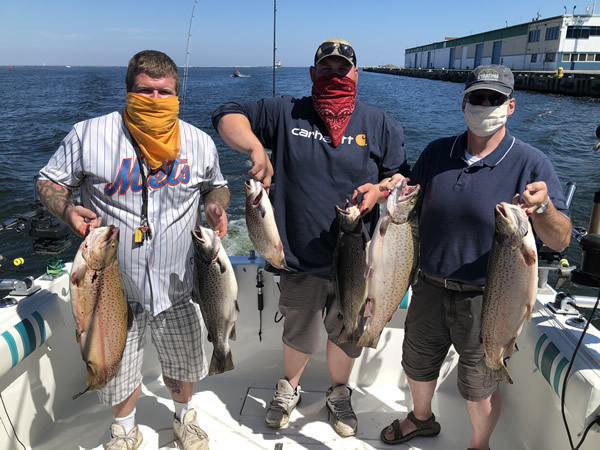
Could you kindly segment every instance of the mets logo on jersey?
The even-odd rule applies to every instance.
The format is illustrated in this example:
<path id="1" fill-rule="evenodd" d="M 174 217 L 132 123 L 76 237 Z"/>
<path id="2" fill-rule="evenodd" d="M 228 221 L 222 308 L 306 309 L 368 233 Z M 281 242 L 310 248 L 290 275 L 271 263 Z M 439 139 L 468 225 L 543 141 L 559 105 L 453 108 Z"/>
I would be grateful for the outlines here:
<path id="1" fill-rule="evenodd" d="M 141 191 L 143 187 L 141 181 L 139 164 L 137 159 L 132 163 L 132 158 L 127 158 L 122 160 L 121 166 L 113 182 L 105 185 L 104 191 L 106 195 L 111 196 L 115 194 L 124 195 L 129 189 L 136 193 Z M 148 177 L 148 186 L 153 189 L 159 189 L 167 185 L 172 186 L 189 183 L 190 179 L 190 170 L 187 159 L 181 159 L 179 155 L 172 163 L 171 169 L 168 175 L 160 171 Z"/>

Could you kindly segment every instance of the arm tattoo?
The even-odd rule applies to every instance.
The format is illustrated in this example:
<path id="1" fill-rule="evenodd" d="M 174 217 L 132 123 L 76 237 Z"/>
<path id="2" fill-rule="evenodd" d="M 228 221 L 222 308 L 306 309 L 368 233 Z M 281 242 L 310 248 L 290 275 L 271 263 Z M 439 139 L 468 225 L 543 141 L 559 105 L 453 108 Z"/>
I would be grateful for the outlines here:
<path id="1" fill-rule="evenodd" d="M 212 202 L 217 203 L 222 206 L 223 209 L 227 209 L 230 203 L 231 194 L 227 186 L 226 186 L 211 190 L 203 195 L 203 201 L 205 205 Z"/>
<path id="2" fill-rule="evenodd" d="M 49 212 L 63 221 L 64 221 L 64 214 L 66 209 L 74 204 L 71 191 L 67 188 L 51 181 L 47 180 L 39 180 L 36 184 L 39 201 L 45 206 Z"/>
<path id="3" fill-rule="evenodd" d="M 163 379 L 165 383 L 166 386 L 171 393 L 172 394 L 181 394 L 182 382 L 168 377 L 163 374 Z"/>

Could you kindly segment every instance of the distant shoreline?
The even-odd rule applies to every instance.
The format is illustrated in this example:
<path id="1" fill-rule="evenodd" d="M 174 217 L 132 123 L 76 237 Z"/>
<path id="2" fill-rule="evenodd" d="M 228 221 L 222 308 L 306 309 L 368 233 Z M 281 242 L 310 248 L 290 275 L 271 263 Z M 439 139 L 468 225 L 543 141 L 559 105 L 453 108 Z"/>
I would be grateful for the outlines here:
<path id="1" fill-rule="evenodd" d="M 15 65 L 5 64 L 0 66 L 0 68 L 6 68 L 31 67 L 40 68 L 44 67 L 49 68 L 87 68 L 91 67 L 108 68 L 127 68 L 126 64 L 121 66 L 117 65 L 50 65 Z M 258 65 L 260 66 L 188 66 L 188 68 L 254 68 L 268 68 L 272 70 L 273 66 Z M 281 69 L 287 67 L 306 67 L 304 66 L 278 66 L 277 69 Z M 184 68 L 186 66 L 177 66 L 180 68 Z"/>

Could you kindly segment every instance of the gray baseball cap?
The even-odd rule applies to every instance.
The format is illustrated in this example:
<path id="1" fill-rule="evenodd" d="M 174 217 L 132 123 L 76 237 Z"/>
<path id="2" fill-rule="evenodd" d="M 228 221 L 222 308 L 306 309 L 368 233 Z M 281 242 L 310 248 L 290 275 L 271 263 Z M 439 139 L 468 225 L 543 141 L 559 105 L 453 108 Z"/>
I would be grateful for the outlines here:
<path id="1" fill-rule="evenodd" d="M 463 96 L 475 90 L 492 90 L 508 96 L 514 91 L 514 77 L 511 71 L 508 67 L 500 65 L 480 65 L 470 72 L 467 79 Z"/>

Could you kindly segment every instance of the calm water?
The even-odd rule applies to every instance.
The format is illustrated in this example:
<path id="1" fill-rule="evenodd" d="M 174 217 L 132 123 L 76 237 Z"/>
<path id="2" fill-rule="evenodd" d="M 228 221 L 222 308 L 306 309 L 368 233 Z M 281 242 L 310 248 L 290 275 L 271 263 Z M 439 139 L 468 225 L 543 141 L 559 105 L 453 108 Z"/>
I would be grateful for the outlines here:
<path id="1" fill-rule="evenodd" d="M 126 68 L 105 67 L 84 68 L 40 67 L 34 68 L 16 67 L 11 71 L 6 67 L 0 67 L 0 95 L 4 102 L 0 114 L 0 169 L 4 181 L 0 186 L 0 222 L 28 210 L 33 197 L 33 178 L 50 157 L 75 122 L 124 108 Z M 574 180 L 578 188 L 571 207 L 574 224 L 587 227 L 592 205 L 593 193 L 600 189 L 600 152 L 594 153 L 596 127 L 600 124 L 599 99 L 566 97 L 518 91 L 516 112 L 509 120 L 509 128 L 514 135 L 544 151 L 551 159 L 563 184 Z M 247 254 L 252 248 L 245 229 L 243 182 L 250 167 L 247 157 L 227 147 L 213 129 L 210 120 L 212 112 L 224 102 L 255 99 L 272 96 L 272 70 L 267 68 L 240 69 L 249 78 L 232 78 L 233 68 L 190 68 L 182 111 L 183 118 L 211 135 L 220 151 L 221 167 L 229 182 L 233 197 L 229 211 L 230 229 L 225 245 L 229 255 Z M 429 141 L 445 136 L 461 133 L 465 128 L 460 107 L 462 84 L 370 73 L 360 71 L 357 97 L 387 111 L 404 126 L 407 152 L 412 165 Z M 38 275 L 46 269 L 47 257 L 34 254 L 27 228 L 21 234 L 11 230 L 0 231 L 0 254 L 6 258 L 1 276 L 5 278 L 20 278 L 26 275 Z M 308 68 L 282 68 L 277 71 L 276 95 L 308 96 L 311 88 Z M 579 264 L 582 256 L 578 245 L 574 240 L 566 254 L 571 264 Z M 80 241 L 74 237 L 72 247 L 60 256 L 65 260 L 72 259 Z M 571 285 L 571 292 L 597 296 L 596 290 Z M 17 257 L 24 258 L 25 264 L 17 269 L 12 262 Z"/>

